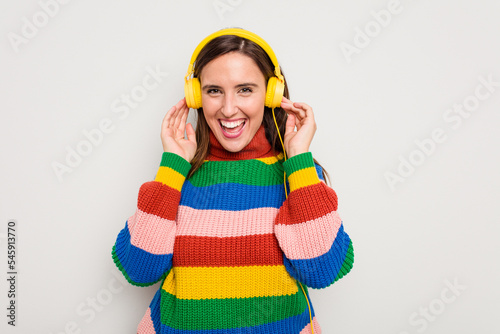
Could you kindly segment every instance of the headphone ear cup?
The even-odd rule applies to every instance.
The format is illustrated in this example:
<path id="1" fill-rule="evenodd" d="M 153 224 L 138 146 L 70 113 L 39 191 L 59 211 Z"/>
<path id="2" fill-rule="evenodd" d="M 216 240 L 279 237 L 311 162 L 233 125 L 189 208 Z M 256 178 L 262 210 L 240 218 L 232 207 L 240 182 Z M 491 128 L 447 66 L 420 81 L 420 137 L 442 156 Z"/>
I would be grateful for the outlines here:
<path id="1" fill-rule="evenodd" d="M 197 109 L 202 107 L 201 89 L 201 85 L 200 82 L 198 78 L 191 78 L 186 82 L 184 87 L 185 93 L 186 103 L 188 107 L 193 109 Z"/>
<path id="2" fill-rule="evenodd" d="M 268 81 L 266 96 L 265 105 L 270 108 L 276 108 L 280 106 L 282 101 L 284 90 L 284 82 L 282 82 L 276 77 L 271 77 Z"/>

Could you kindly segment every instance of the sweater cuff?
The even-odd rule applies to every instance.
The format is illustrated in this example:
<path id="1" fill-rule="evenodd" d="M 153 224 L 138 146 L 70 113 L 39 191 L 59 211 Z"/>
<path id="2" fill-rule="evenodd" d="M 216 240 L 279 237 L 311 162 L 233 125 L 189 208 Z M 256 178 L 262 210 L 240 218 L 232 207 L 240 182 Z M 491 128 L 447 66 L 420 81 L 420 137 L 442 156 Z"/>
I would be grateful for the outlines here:
<path id="1" fill-rule="evenodd" d="M 180 191 L 187 175 L 191 168 L 191 164 L 186 160 L 180 156 L 174 153 L 168 152 L 163 152 L 161 161 L 159 169 L 156 175 L 155 180 L 171 187 Z"/>
<path id="2" fill-rule="evenodd" d="M 283 164 L 284 169 L 287 175 L 290 187 L 290 192 L 291 192 L 299 188 L 319 183 L 321 182 L 318 176 L 315 166 L 313 158 L 311 152 L 305 152 L 294 156 L 286 160 Z"/>

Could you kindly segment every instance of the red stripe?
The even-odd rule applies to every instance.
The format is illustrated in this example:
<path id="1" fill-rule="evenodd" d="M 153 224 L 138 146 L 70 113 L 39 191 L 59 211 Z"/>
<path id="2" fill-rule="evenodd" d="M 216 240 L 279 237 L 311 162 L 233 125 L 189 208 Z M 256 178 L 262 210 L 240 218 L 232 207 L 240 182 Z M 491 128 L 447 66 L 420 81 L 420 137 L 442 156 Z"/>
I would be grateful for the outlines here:
<path id="1" fill-rule="evenodd" d="M 322 182 L 297 189 L 290 193 L 278 212 L 275 221 L 278 224 L 290 225 L 300 223 L 319 218 L 329 213 L 337 210 L 338 202 L 336 192 L 330 187 L 323 182 Z"/>
<path id="2" fill-rule="evenodd" d="M 175 220 L 181 196 L 181 193 L 177 190 L 157 181 L 152 181 L 144 183 L 140 188 L 138 199 L 138 208 L 144 212 L 158 216 L 170 220 Z"/>
<path id="3" fill-rule="evenodd" d="M 274 234 L 263 234 L 257 235 L 219 238 L 221 237 L 189 236 L 177 236 L 175 240 L 173 255 L 173 266 L 208 266 L 212 267 L 225 266 L 275 265 L 283 265 L 283 254 L 280 248 L 277 240 Z M 189 252 L 182 252 L 183 249 L 189 249 Z"/>

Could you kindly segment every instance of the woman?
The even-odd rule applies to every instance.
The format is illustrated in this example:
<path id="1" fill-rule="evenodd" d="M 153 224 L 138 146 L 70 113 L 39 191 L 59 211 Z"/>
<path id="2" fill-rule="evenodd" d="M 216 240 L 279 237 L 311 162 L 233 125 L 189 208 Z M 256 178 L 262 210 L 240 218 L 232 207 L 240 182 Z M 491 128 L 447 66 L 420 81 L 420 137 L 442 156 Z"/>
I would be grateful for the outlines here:
<path id="1" fill-rule="evenodd" d="M 128 220 L 118 236 L 112 253 L 115 263 L 132 285 L 145 286 L 163 281 L 138 327 L 137 333 L 284 333 L 321 333 L 306 287 L 325 288 L 349 272 L 354 262 L 352 243 L 337 212 L 337 194 L 325 182 L 325 172 L 308 150 L 316 129 L 312 107 L 304 103 L 294 103 L 288 99 L 288 88 L 270 47 L 257 36 L 241 29 L 227 29 L 207 37 L 196 50 L 187 75 L 194 65 L 193 75 L 199 83 L 198 93 L 190 93 L 167 112 L 162 123 L 161 138 L 164 151 L 155 180 L 144 183 L 139 190 L 137 211 Z M 283 96 L 277 95 L 279 108 L 269 109 L 269 87 L 277 73 L 283 85 Z M 186 123 L 189 108 L 199 103 L 197 129 Z"/>

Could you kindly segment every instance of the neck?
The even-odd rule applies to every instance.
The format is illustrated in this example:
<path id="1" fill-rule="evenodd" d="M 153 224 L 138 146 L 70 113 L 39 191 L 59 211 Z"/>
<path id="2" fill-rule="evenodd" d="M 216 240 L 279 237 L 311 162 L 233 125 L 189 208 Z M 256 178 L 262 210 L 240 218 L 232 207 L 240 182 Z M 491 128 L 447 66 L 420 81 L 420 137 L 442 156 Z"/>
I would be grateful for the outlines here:
<path id="1" fill-rule="evenodd" d="M 212 161 L 222 161 L 243 160 L 275 156 L 278 154 L 272 148 L 265 135 L 265 129 L 263 123 L 261 125 L 248 145 L 244 147 L 241 151 L 235 152 L 227 151 L 218 141 L 210 128 L 210 142 L 209 153 L 206 159 Z"/>

